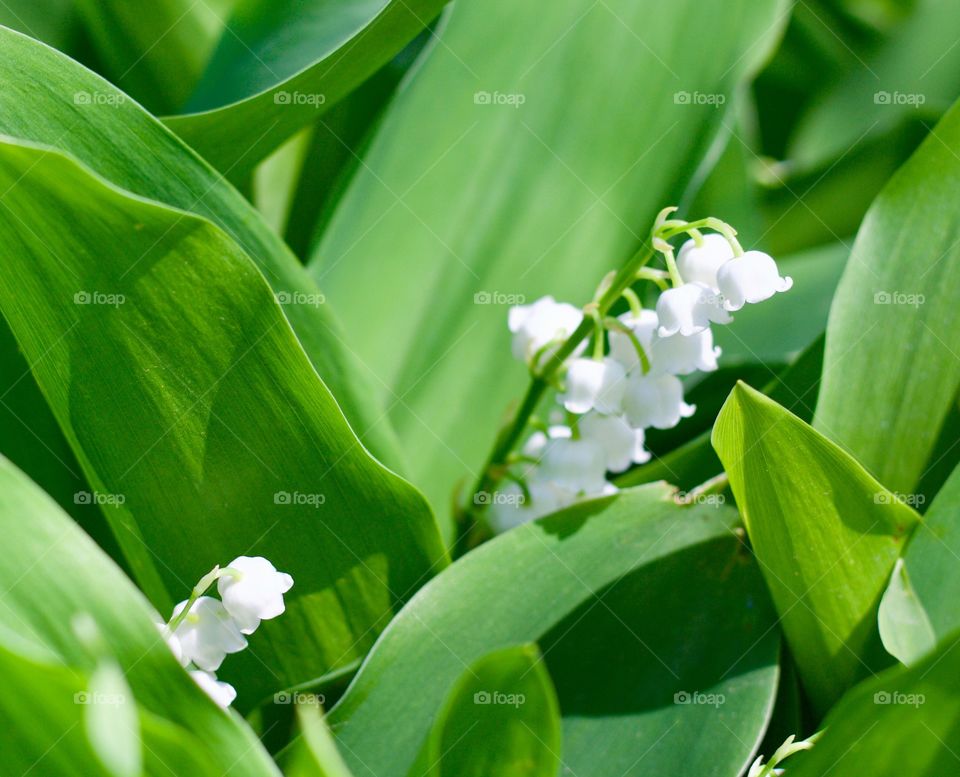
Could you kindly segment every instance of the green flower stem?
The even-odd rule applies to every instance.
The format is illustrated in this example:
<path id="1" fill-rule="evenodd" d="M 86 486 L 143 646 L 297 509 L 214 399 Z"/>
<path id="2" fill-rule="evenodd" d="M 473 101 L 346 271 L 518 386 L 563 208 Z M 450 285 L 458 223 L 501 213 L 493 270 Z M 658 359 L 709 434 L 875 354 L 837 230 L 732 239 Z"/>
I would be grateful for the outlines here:
<path id="1" fill-rule="evenodd" d="M 238 576 L 238 571 L 229 567 L 223 568 L 215 566 L 211 571 L 204 575 L 192 590 L 185 606 L 179 614 L 168 622 L 167 627 L 172 633 L 182 623 L 189 613 L 197 599 L 201 596 L 221 577 L 228 575 Z"/>
<path id="2" fill-rule="evenodd" d="M 491 492 L 505 475 L 508 456 L 519 441 L 528 423 L 556 374 L 566 360 L 595 329 L 594 314 L 603 318 L 635 280 L 639 270 L 652 260 L 654 252 L 650 243 L 646 242 L 617 272 L 605 277 L 593 301 L 585 307 L 585 315 L 577 329 L 540 365 L 532 372 L 532 379 L 517 410 L 499 433 L 480 475 L 471 493 L 470 503 L 464 507 L 458 518 L 459 529 L 453 552 L 454 557 L 461 555 L 484 540 L 489 534 L 489 529 L 481 519 L 485 500 L 476 500 L 478 494 Z"/>

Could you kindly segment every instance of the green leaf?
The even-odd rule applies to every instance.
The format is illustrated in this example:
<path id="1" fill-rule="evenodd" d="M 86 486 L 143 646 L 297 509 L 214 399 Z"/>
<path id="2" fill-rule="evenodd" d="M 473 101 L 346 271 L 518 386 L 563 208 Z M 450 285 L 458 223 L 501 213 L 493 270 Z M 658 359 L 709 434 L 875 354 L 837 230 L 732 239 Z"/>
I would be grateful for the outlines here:
<path id="1" fill-rule="evenodd" d="M 367 455 L 307 359 L 264 280 L 237 244 L 209 221 L 122 193 L 60 153 L 8 141 L 0 144 L 0 187 L 13 189 L 0 212 L 0 240 L 6 247 L 7 272 L 0 279 L 0 307 L 22 346 L 38 382 L 99 499 L 139 583 L 165 616 L 207 571 L 242 554 L 265 556 L 296 579 L 283 617 L 264 623 L 251 640 L 251 648 L 227 663 L 224 674 L 238 689 L 244 706 L 280 689 L 309 681 L 361 658 L 395 611 L 446 557 L 424 497 Z"/>
<path id="2" fill-rule="evenodd" d="M 556 688 L 563 719 L 563 764 L 572 773 L 601 777 L 676 772 L 681 762 L 686 773 L 714 772 L 734 775 L 744 768 L 768 721 L 777 682 L 778 635 L 760 576 L 736 536 L 732 511 L 709 504 L 681 508 L 672 501 L 672 491 L 663 484 L 653 484 L 615 496 L 583 503 L 544 520 L 518 527 L 469 553 L 424 587 L 390 625 L 330 718 L 346 760 L 360 774 L 366 768 L 382 777 L 407 777 L 447 697 L 467 668 L 494 650 L 538 643 Z"/>
<path id="3" fill-rule="evenodd" d="M 138 704 L 145 710 L 196 733 L 195 743 L 224 774 L 258 777 L 276 774 L 276 769 L 248 726 L 215 705 L 178 664 L 154 625 L 155 612 L 128 579 L 56 505 L 7 461 L 0 457 L 0 533 L 10 549 L 0 564 L 0 590 L 5 591 L 0 607 L 0 674 L 4 679 L 4 692 L 0 696 L 0 754 L 27 761 L 25 768 L 11 773 L 21 774 L 51 747 L 50 774 L 73 774 L 75 767 L 61 770 L 55 765 L 74 758 L 79 737 L 84 743 L 81 702 L 97 662 L 71 626 L 80 615 L 91 618 L 122 670 Z M 75 763 L 83 765 L 82 775 L 94 773 L 96 761 L 88 745 L 82 745 L 87 755 Z M 91 691 L 104 686 L 94 682 Z M 63 734 L 62 745 L 53 746 Z"/>
<path id="4" fill-rule="evenodd" d="M 911 584 L 903 559 L 898 559 L 885 592 L 881 600 L 878 615 L 879 634 L 886 650 L 903 664 L 911 665 L 934 648 L 936 643 L 936 636 L 929 619 Z"/>
<path id="5" fill-rule="evenodd" d="M 314 366 L 367 447 L 392 467 L 399 468 L 400 457 L 395 438 L 365 381 L 369 380 L 345 343 L 344 334 L 324 303 L 323 295 L 282 241 L 268 228 L 254 208 L 215 172 L 165 129 L 163 125 L 111 85 L 58 52 L 11 31 L 0 28 L 0 107 L 0 133 L 53 147 L 74 156 L 115 185 L 133 193 L 209 219 L 223 229 L 246 251 L 280 298 L 289 301 L 282 308 Z M 136 254 L 128 258 L 132 266 L 141 266 Z M 4 201 L 17 195 L 11 190 Z"/>
<path id="6" fill-rule="evenodd" d="M 117 85 L 155 113 L 170 113 L 178 110 L 190 95 L 202 72 L 222 31 L 233 0 L 154 0 L 148 3 L 131 3 L 120 0 L 74 0 L 106 70 Z"/>
<path id="7" fill-rule="evenodd" d="M 298 129 L 311 124 L 321 112 L 343 98 L 386 63 L 438 15 L 446 0 L 240 0 L 201 81 L 185 108 L 190 114 L 166 117 L 166 123 L 209 161 L 233 179 L 238 180 Z"/>
<path id="8" fill-rule="evenodd" d="M 463 672 L 450 694 L 428 738 L 418 763 L 409 773 L 409 777 L 555 777 L 560 765 L 561 733 L 556 694 L 541 655 L 535 645 L 522 645 L 495 652 L 475 662 Z"/>
<path id="9" fill-rule="evenodd" d="M 943 639 L 960 628 L 960 611 L 956 605 L 960 595 L 960 478 L 960 469 L 955 469 L 932 503 L 923 520 L 914 531 L 903 555 L 904 569 L 909 571 L 909 580 L 913 592 L 938 640 Z M 921 641 L 926 630 L 921 624 Z"/>
<path id="10" fill-rule="evenodd" d="M 895 668 L 852 689 L 831 712 L 826 720 L 826 731 L 811 751 L 787 763 L 789 777 L 822 777 L 826 775 L 869 775 L 873 777 L 932 777 L 957 773 L 957 745 L 960 740 L 960 652 L 955 638 L 944 642 L 935 653 L 911 668 Z"/>
<path id="11" fill-rule="evenodd" d="M 378 132 L 315 251 L 309 266 L 350 328 L 352 344 L 378 380 L 410 459 L 409 473 L 439 512 L 448 515 L 456 483 L 475 477 L 508 403 L 520 396 L 529 375 L 521 363 L 494 369 L 509 355 L 508 305 L 550 294 L 578 305 L 588 302 L 591 288 L 639 247 L 659 209 L 679 199 L 712 140 L 723 113 L 712 104 L 684 104 L 685 93 L 732 96 L 737 83 L 759 63 L 785 19 L 786 4 L 772 0 L 697 0 L 594 3 L 584 0 L 543 5 L 502 0 L 477 0 L 454 7 L 435 45 L 428 50 L 390 106 Z M 712 33 L 693 47 L 688 36 L 692 20 Z"/>
<path id="12" fill-rule="evenodd" d="M 85 699 L 83 721 L 87 737 L 98 758 L 114 777 L 137 777 L 142 771 L 141 737 L 138 715 L 134 698 L 121 669 L 113 661 L 103 660 L 98 664 L 90 678 Z"/>
<path id="13" fill-rule="evenodd" d="M 732 392 L 717 420 L 712 441 L 725 469 L 806 688 L 818 709 L 824 710 L 865 672 L 882 667 L 888 661 L 877 634 L 877 605 L 900 551 L 918 515 L 868 475 L 853 458 L 773 401 L 741 382 Z"/>
<path id="14" fill-rule="evenodd" d="M 284 754 L 289 759 L 284 769 L 284 774 L 288 777 L 352 777 L 351 773 L 337 750 L 335 742 L 327 726 L 319 706 L 315 705 L 297 705 L 296 712 L 300 735 L 293 743 L 291 749 Z"/>
<path id="15" fill-rule="evenodd" d="M 960 142 L 960 107 L 954 107 L 932 131 L 929 138 L 891 180 L 873 204 L 860 229 L 853 251 L 835 296 L 828 325 L 823 381 L 813 426 L 848 450 L 889 489 L 910 496 L 927 467 L 931 452 L 960 385 L 960 365 L 955 344 L 960 333 L 960 307 L 956 306 L 955 290 L 960 282 L 960 244 L 957 240 L 957 220 L 960 215 L 954 194 L 960 182 L 960 160 L 953 151 Z"/>

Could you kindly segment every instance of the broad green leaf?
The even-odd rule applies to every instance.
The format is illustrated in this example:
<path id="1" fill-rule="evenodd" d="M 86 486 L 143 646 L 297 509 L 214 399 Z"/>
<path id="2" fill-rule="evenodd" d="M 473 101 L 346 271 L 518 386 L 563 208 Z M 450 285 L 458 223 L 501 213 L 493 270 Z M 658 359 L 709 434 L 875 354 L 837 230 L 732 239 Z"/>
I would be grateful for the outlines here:
<path id="1" fill-rule="evenodd" d="M 960 655 L 955 637 L 944 642 L 936 652 L 911 668 L 897 667 L 853 688 L 827 716 L 824 735 L 811 750 L 786 764 L 789 777 L 823 777 L 827 775 L 869 775 L 873 777 L 938 777 L 957 773 L 957 755 L 960 744 Z"/>
<path id="2" fill-rule="evenodd" d="M 877 606 L 903 544 L 919 516 L 866 473 L 854 459 L 775 402 L 742 383 L 735 388 L 718 418 L 712 440 L 725 469 L 806 688 L 818 709 L 825 710 L 865 672 L 875 670 L 888 662 L 877 633 Z"/>
<path id="3" fill-rule="evenodd" d="M 120 667 L 110 660 L 101 660 L 94 670 L 87 687 L 86 703 L 83 708 L 83 721 L 85 733 L 99 760 L 114 777 L 137 777 L 142 771 L 141 735 L 135 699 Z"/>
<path id="4" fill-rule="evenodd" d="M 912 536 L 903 555 L 904 569 L 908 572 L 911 588 L 939 641 L 960 628 L 960 609 L 956 606 L 960 595 L 960 469 L 956 469 L 936 497 Z"/>
<path id="5" fill-rule="evenodd" d="M 74 0 L 48 0 L 43 3 L 38 3 L 34 0 L 5 0 L 0 5 L 0 25 L 11 28 L 56 47 L 61 48 L 74 37 L 78 26 Z"/>
<path id="6" fill-rule="evenodd" d="M 321 112 L 343 98 L 386 63 L 437 16 L 446 0 L 246 0 L 239 1 L 201 82 L 185 107 L 187 114 L 167 117 L 165 122 L 216 167 L 236 181 L 296 131 L 312 123 Z"/>
<path id="7" fill-rule="evenodd" d="M 703 100 L 731 99 L 738 82 L 757 65 L 777 35 L 788 8 L 775 0 L 592 1 L 566 0 L 545 6 L 508 0 L 477 0 L 455 6 L 438 36 L 396 96 L 309 264 L 348 326 L 353 346 L 378 380 L 410 460 L 408 472 L 440 513 L 449 514 L 456 483 L 475 478 L 507 405 L 519 397 L 529 376 L 523 364 L 504 365 L 511 349 L 506 315 L 510 304 L 550 294 L 578 305 L 587 302 L 596 283 L 638 248 L 659 208 L 678 201 L 711 142 L 723 111 Z M 711 33 L 693 46 L 688 35 L 693 21 Z"/>
<path id="8" fill-rule="evenodd" d="M 495 652 L 477 661 L 465 670 L 453 688 L 421 752 L 420 760 L 407 777 L 556 777 L 560 764 L 561 734 L 556 694 L 539 650 L 533 645 L 522 645 Z"/>
<path id="9" fill-rule="evenodd" d="M 879 50 L 852 65 L 837 85 L 828 91 L 806 116 L 798 129 L 789 153 L 792 162 L 807 166 L 840 157 L 863 138 L 884 133 L 910 117 L 935 118 L 951 105 L 960 86 L 960 49 L 955 44 L 960 31 L 960 19 L 952 0 L 919 0 L 916 10 Z"/>
<path id="10" fill-rule="evenodd" d="M 903 664 L 911 665 L 934 648 L 936 644 L 936 636 L 927 614 L 912 586 L 903 558 L 897 560 L 889 583 L 880 603 L 878 615 L 879 634 L 886 650 Z"/>
<path id="11" fill-rule="evenodd" d="M 519 527 L 469 553 L 424 587 L 394 620 L 329 718 L 346 760 L 357 773 L 406 777 L 447 697 L 467 668 L 488 653 L 533 642 L 539 646 L 558 695 L 563 725 L 563 767 L 571 773 L 603 777 L 713 773 L 736 775 L 744 768 L 768 721 L 777 682 L 778 635 L 760 576 L 735 533 L 735 514 L 716 505 L 677 506 L 665 484 L 653 484 L 609 498 L 589 501 L 544 520 Z"/>
<path id="12" fill-rule="evenodd" d="M 99 55 L 113 82 L 155 113 L 171 113 L 179 109 L 189 96 L 200 77 L 222 31 L 233 0 L 153 0 L 148 3 L 132 3 L 121 0 L 73 0 L 81 14 Z"/>
<path id="13" fill-rule="evenodd" d="M 164 615 L 214 564 L 225 564 L 238 555 L 263 555 L 296 579 L 283 617 L 264 623 L 251 639 L 251 648 L 225 664 L 224 675 L 241 691 L 240 705 L 251 705 L 278 690 L 314 679 L 362 657 L 394 612 L 445 558 L 436 526 L 421 494 L 368 456 L 309 363 L 263 278 L 235 242 L 207 220 L 125 194 L 58 152 L 9 142 L 0 143 L 0 190 L 10 190 L 0 214 L 0 240 L 6 247 L 6 271 L 0 279 L 0 307 L 22 346 L 38 382 L 101 504 L 140 584 Z"/>
<path id="14" fill-rule="evenodd" d="M 310 360 L 366 446 L 393 468 L 399 468 L 400 456 L 393 433 L 367 387 L 368 377 L 347 346 L 345 336 L 323 302 L 323 296 L 296 259 L 247 202 L 215 172 L 152 117 L 121 92 L 65 56 L 22 35 L 0 27 L 0 134 L 44 144 L 68 152 L 118 187 L 211 220 L 229 234 L 249 255 L 284 303 L 283 310 Z M 138 253 L 128 257 L 129 266 L 143 270 Z M 5 193 L 4 202 L 16 195 L 16 191 Z"/>
<path id="15" fill-rule="evenodd" d="M 79 614 L 92 619 L 122 670 L 138 704 L 145 710 L 196 733 L 196 743 L 224 774 L 262 777 L 278 773 L 248 726 L 218 708 L 182 669 L 161 638 L 153 620 L 157 615 L 129 580 L 53 502 L 5 459 L 0 458 L 0 532 L 9 549 L 0 565 L 0 589 L 5 592 L 0 604 L 0 674 L 5 679 L 0 701 L 0 763 L 6 757 L 37 760 L 63 734 L 63 748 L 54 747 L 55 759 L 38 773 L 73 774 L 69 769 L 58 770 L 59 759 L 71 760 L 78 737 L 83 738 L 82 708 L 86 693 L 103 690 L 102 685 L 87 685 L 97 662 L 71 627 Z M 83 745 L 91 757 L 82 759 L 85 774 L 96 774 L 93 752 Z M 8 769 L 4 762 L 4 773 L 24 773 Z M 57 661 L 65 666 L 43 667 Z"/>
<path id="16" fill-rule="evenodd" d="M 299 735 L 285 755 L 289 759 L 284 768 L 284 774 L 288 777 L 352 777 L 351 773 L 339 753 L 319 707 L 315 705 L 298 705 L 296 710 L 299 727 Z"/>
<path id="17" fill-rule="evenodd" d="M 892 179 L 873 204 L 862 225 L 833 302 L 828 325 L 823 381 L 813 426 L 852 453 L 865 467 L 891 490 L 908 495 L 915 490 L 960 385 L 960 364 L 955 345 L 960 328 L 960 311 L 953 293 L 960 283 L 960 244 L 956 239 L 958 211 L 954 194 L 960 182 L 960 159 L 953 150 L 960 144 L 960 107 L 954 107 L 932 131 L 930 137 Z"/>

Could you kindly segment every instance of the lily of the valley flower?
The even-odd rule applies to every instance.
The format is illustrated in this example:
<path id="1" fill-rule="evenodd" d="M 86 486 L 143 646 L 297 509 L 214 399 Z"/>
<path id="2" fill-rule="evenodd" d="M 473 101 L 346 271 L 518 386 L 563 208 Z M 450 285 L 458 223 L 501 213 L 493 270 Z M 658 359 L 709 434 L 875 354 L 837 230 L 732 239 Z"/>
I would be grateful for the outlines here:
<path id="1" fill-rule="evenodd" d="M 534 475 L 527 484 L 527 495 L 516 482 L 509 482 L 497 493 L 497 497 L 490 506 L 488 521 L 496 532 L 502 532 L 557 511 L 575 502 L 577 498 L 576 492 Z"/>
<path id="2" fill-rule="evenodd" d="M 595 409 L 604 413 L 615 413 L 619 411 L 625 387 L 626 370 L 617 360 L 608 357 L 600 361 L 592 359 L 579 358 L 571 361 L 566 377 L 566 393 L 560 398 L 564 406 L 570 413 L 583 414 Z"/>
<path id="3" fill-rule="evenodd" d="M 243 634 L 252 634 L 263 620 L 273 619 L 285 611 L 283 596 L 293 585 L 293 579 L 289 574 L 278 572 L 272 563 L 265 558 L 241 556 L 231 562 L 218 581 L 218 590 L 225 608 Z"/>
<path id="4" fill-rule="evenodd" d="M 619 319 L 623 324 L 629 327 L 649 358 L 651 347 L 659 322 L 657 314 L 652 310 L 643 309 L 637 317 L 630 313 L 621 315 Z M 618 361 L 629 371 L 637 369 L 639 365 L 639 355 L 635 346 L 630 337 L 626 333 L 611 329 L 609 335 L 610 356 Z"/>
<path id="5" fill-rule="evenodd" d="M 155 624 L 163 639 L 178 662 L 183 666 L 189 665 L 189 659 L 184 657 L 182 648 L 179 637 L 170 630 L 169 625 L 161 620 L 156 620 Z"/>
<path id="6" fill-rule="evenodd" d="M 721 348 L 714 345 L 712 329 L 707 328 L 701 332 L 686 336 L 678 333 L 668 337 L 656 337 L 651 347 L 652 372 L 685 375 L 698 371 L 715 371 L 718 367 L 718 359 L 721 354 Z"/>
<path id="7" fill-rule="evenodd" d="M 212 672 L 219 668 L 226 654 L 235 653 L 247 647 L 247 641 L 222 603 L 212 597 L 200 596 L 194 603 L 185 617 L 173 633 L 178 639 L 183 652 L 183 658 L 193 663 L 201 669 Z M 187 601 L 179 603 L 174 609 L 173 616 L 175 619 L 185 608 Z"/>
<path id="8" fill-rule="evenodd" d="M 760 251 L 748 251 L 741 256 L 730 260 L 718 270 L 718 286 L 723 298 L 724 308 L 729 311 L 739 310 L 747 303 L 757 303 L 772 297 L 775 293 L 789 290 L 793 284 L 791 277 L 781 277 L 775 261 L 767 254 Z"/>
<path id="9" fill-rule="evenodd" d="M 677 425 L 681 418 L 690 417 L 695 411 L 695 407 L 684 402 L 682 385 L 678 377 L 668 374 L 646 376 L 634 375 L 629 379 L 623 402 L 624 411 L 627 419 L 631 426 L 638 428 L 654 427 L 660 429 L 667 429 Z"/>
<path id="10" fill-rule="evenodd" d="M 731 322 L 732 318 L 722 305 L 722 299 L 716 291 L 705 284 L 692 282 L 664 291 L 659 297 L 656 308 L 659 321 L 657 333 L 660 337 L 668 337 L 678 333 L 685 336 L 697 334 L 708 328 L 711 323 L 725 324 Z"/>
<path id="11" fill-rule="evenodd" d="M 603 450 L 606 470 L 615 473 L 623 472 L 633 464 L 640 464 L 649 461 L 651 455 L 644 447 L 645 437 L 643 429 L 633 429 L 623 416 L 591 413 L 579 420 L 579 428 L 582 439 L 596 444 Z"/>
<path id="12" fill-rule="evenodd" d="M 220 706 L 225 709 L 235 700 L 237 693 L 234 687 L 228 683 L 218 680 L 214 674 L 201 670 L 189 670 L 189 674 L 200 687 Z"/>
<path id="13" fill-rule="evenodd" d="M 597 443 L 583 439 L 552 439 L 547 442 L 541 458 L 538 473 L 540 477 L 576 494 L 590 495 L 604 492 L 608 484 L 605 479 L 606 467 L 606 458 L 603 448 Z"/>
<path id="14" fill-rule="evenodd" d="M 583 315 L 581 311 L 572 305 L 565 303 L 557 303 L 552 296 L 546 296 L 529 305 L 511 307 L 508 314 L 508 326 L 513 335 L 512 351 L 515 358 L 530 363 L 539 352 L 551 343 L 568 337 L 581 323 Z"/>
<path id="15" fill-rule="evenodd" d="M 734 257 L 733 247 L 723 235 L 716 233 L 710 233 L 702 236 L 700 246 L 692 239 L 686 241 L 680 249 L 677 256 L 677 266 L 683 280 L 687 282 L 695 282 L 703 284 L 714 289 L 718 288 L 717 273 L 721 266 Z"/>

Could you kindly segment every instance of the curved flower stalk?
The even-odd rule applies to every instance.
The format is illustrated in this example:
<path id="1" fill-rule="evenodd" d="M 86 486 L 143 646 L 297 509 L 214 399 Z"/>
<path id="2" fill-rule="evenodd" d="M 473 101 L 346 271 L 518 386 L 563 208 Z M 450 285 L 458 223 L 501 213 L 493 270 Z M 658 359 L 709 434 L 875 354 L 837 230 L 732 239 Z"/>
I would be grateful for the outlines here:
<path id="1" fill-rule="evenodd" d="M 657 216 L 648 241 L 621 269 L 604 278 L 591 301 L 581 310 L 547 296 L 531 304 L 510 309 L 508 320 L 514 356 L 529 365 L 532 381 L 518 410 L 500 433 L 473 493 L 473 502 L 464 509 L 457 551 L 463 552 L 482 540 L 488 527 L 500 532 L 588 497 L 616 492 L 607 476 L 648 460 L 651 454 L 643 448 L 646 429 L 669 429 L 695 413 L 695 407 L 685 402 L 680 376 L 717 370 L 721 349 L 714 345 L 712 325 L 730 323 L 733 311 L 791 289 L 792 279 L 781 277 L 774 259 L 761 251 L 743 251 L 732 226 L 712 217 L 690 222 L 669 218 L 676 208 L 666 208 Z M 515 452 L 542 399 L 552 388 L 562 409 L 558 424 L 536 430 L 519 452 Z M 652 282 L 660 291 L 654 309 L 644 309 L 634 285 Z M 621 297 L 628 302 L 630 311 L 614 319 L 607 314 Z M 670 240 L 681 235 L 688 236 L 676 256 Z M 665 267 L 647 267 L 659 255 Z M 489 505 L 485 523 L 481 512 Z"/>
<path id="2" fill-rule="evenodd" d="M 236 690 L 228 683 L 218 680 L 215 673 L 227 655 L 238 652 L 247 647 L 246 635 L 252 634 L 263 620 L 275 618 L 285 611 L 283 596 L 293 585 L 293 577 L 278 571 L 266 558 L 239 556 L 226 567 L 215 567 L 197 583 L 188 599 L 176 604 L 169 622 L 158 621 L 157 625 L 161 635 L 176 658 L 203 690 L 221 707 L 227 708 L 236 698 Z M 215 582 L 222 600 L 204 595 Z"/>

